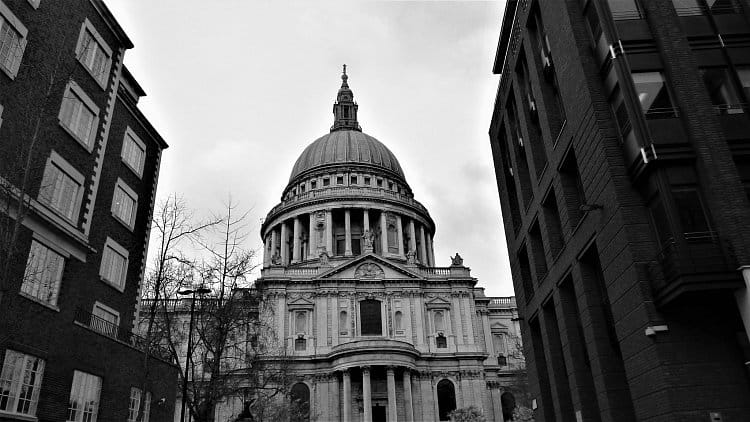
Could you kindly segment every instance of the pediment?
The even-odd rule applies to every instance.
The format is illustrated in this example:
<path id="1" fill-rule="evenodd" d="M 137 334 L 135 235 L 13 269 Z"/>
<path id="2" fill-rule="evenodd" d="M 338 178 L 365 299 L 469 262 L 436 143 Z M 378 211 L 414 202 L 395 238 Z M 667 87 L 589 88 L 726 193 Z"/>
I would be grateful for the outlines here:
<path id="1" fill-rule="evenodd" d="M 426 307 L 429 308 L 450 308 L 451 303 L 448 299 L 438 296 L 433 298 L 426 301 L 425 302 Z"/>
<path id="2" fill-rule="evenodd" d="M 368 254 L 341 265 L 326 272 L 317 277 L 319 279 L 331 279 L 384 280 L 411 280 L 423 278 L 421 276 L 395 263 L 393 263 L 373 254 Z"/>
<path id="3" fill-rule="evenodd" d="M 314 302 L 304 297 L 292 297 L 291 299 L 287 301 L 287 306 L 291 308 L 305 308 L 314 307 Z"/>

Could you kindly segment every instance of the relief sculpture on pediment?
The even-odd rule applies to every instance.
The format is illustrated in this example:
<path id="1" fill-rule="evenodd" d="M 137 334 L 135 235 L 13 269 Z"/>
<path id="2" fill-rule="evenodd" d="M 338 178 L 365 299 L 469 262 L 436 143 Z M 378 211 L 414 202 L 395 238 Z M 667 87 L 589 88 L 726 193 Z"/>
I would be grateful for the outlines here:
<path id="1" fill-rule="evenodd" d="M 355 271 L 355 277 L 360 278 L 380 278 L 384 277 L 384 272 L 382 268 L 376 264 L 372 263 L 364 263 L 359 265 Z"/>

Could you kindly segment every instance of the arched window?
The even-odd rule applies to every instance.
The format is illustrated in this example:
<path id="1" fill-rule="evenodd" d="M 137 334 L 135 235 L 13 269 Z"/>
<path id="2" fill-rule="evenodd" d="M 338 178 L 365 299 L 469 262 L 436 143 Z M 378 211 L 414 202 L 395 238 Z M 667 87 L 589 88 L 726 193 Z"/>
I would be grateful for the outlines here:
<path id="1" fill-rule="evenodd" d="M 373 299 L 368 299 L 360 302 L 360 316 L 361 334 L 364 335 L 382 335 L 382 333 L 381 302 Z"/>
<path id="2" fill-rule="evenodd" d="M 291 400 L 290 413 L 290 421 L 295 422 L 309 422 L 310 392 L 308 386 L 303 383 L 297 383 L 292 387 L 290 396 Z"/>
<path id="3" fill-rule="evenodd" d="M 504 421 L 509 421 L 513 420 L 513 412 L 516 406 L 515 399 L 512 393 L 506 392 L 501 395 L 501 404 L 503 416 Z"/>
<path id="4" fill-rule="evenodd" d="M 402 318 L 403 320 L 403 315 L 401 311 L 396 311 L 394 315 L 394 329 L 396 330 L 396 334 L 403 334 L 403 325 Z"/>
<path id="5" fill-rule="evenodd" d="M 300 334 L 305 334 L 307 331 L 307 317 L 306 312 L 302 311 L 300 312 L 296 312 L 295 317 L 295 333 Z"/>
<path id="6" fill-rule="evenodd" d="M 442 379 L 437 385 L 437 393 L 439 413 L 439 421 L 446 421 L 450 420 L 448 414 L 452 411 L 456 409 L 455 389 L 453 383 L 447 379 Z"/>
<path id="7" fill-rule="evenodd" d="M 342 335 L 348 335 L 348 315 L 346 311 L 341 311 L 339 317 L 339 334 Z"/>
<path id="8" fill-rule="evenodd" d="M 445 331 L 445 326 L 444 315 L 443 311 L 436 311 L 434 314 L 435 331 L 437 332 L 441 332 Z"/>

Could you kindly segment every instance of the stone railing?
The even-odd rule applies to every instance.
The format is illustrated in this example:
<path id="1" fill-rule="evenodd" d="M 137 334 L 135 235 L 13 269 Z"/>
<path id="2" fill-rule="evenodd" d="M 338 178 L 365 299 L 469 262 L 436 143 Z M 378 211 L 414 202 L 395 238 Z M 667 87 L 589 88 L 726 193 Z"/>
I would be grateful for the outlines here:
<path id="1" fill-rule="evenodd" d="M 336 266 L 334 262 L 334 265 L 329 267 L 314 267 L 292 268 L 287 268 L 280 266 L 273 266 L 262 269 L 262 277 L 279 277 L 306 278 L 320 274 Z M 450 267 L 416 267 L 406 267 L 410 270 L 430 278 L 470 277 L 470 268 L 458 266 Z"/>
<path id="2" fill-rule="evenodd" d="M 502 306 L 506 307 L 508 306 L 515 307 L 516 305 L 516 301 L 515 297 L 511 296 L 512 297 L 494 297 L 490 298 L 490 306 Z"/>
<path id="3" fill-rule="evenodd" d="M 329 187 L 320 189 L 316 189 L 290 197 L 270 210 L 267 216 L 272 216 L 283 210 L 308 202 L 320 199 L 325 199 L 359 197 L 381 199 L 388 199 L 400 202 L 409 205 L 426 214 L 429 214 L 424 206 L 410 196 L 382 188 L 359 187 L 349 186 L 341 186 L 337 187 Z"/>

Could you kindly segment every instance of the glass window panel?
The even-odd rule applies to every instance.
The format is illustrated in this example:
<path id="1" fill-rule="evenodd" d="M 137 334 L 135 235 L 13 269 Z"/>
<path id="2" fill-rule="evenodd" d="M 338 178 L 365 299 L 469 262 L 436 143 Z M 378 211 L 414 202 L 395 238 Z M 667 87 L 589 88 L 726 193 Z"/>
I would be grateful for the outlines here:
<path id="1" fill-rule="evenodd" d="M 44 368 L 44 361 L 36 357 L 11 350 L 6 350 L 0 377 L 0 411 L 16 414 L 35 416 Z"/>
<path id="2" fill-rule="evenodd" d="M 709 226 L 707 217 L 704 210 L 700 196 L 696 190 L 692 189 L 674 190 L 673 195 L 676 210 L 684 233 L 688 233 L 705 232 L 709 231 Z"/>
<path id="3" fill-rule="evenodd" d="M 96 422 L 98 413 L 98 408 L 101 385 L 101 378 L 94 375 L 75 370 L 74 375 L 69 402 L 68 415 L 67 422 Z"/>
<path id="4" fill-rule="evenodd" d="M 740 80 L 745 97 L 744 102 L 750 101 L 750 66 L 742 66 L 737 68 L 738 76 Z"/>
<path id="5" fill-rule="evenodd" d="M 706 0 L 709 10 L 714 14 L 718 14 L 735 13 L 739 12 L 738 5 L 735 0 Z"/>
<path id="6" fill-rule="evenodd" d="M 19 60 L 22 53 L 21 44 L 22 37 L 9 23 L 4 17 L 0 16 L 0 66 L 13 73 Z"/>
<path id="7" fill-rule="evenodd" d="M 641 18 L 642 16 L 638 5 L 636 0 L 608 0 L 609 5 L 614 19 L 628 19 Z"/>
<path id="8" fill-rule="evenodd" d="M 697 15 L 703 14 L 705 10 L 705 6 L 699 2 L 701 0 L 673 0 L 674 7 L 678 15 L 684 16 Z"/>
<path id="9" fill-rule="evenodd" d="M 633 72 L 632 77 L 641 106 L 643 112 L 647 118 L 674 117 L 675 115 L 674 106 L 668 91 L 663 74 L 660 72 Z"/>
<path id="10" fill-rule="evenodd" d="M 64 263 L 64 258 L 50 249 L 36 241 L 32 241 L 21 290 L 28 295 L 47 303 L 54 305 L 56 304 Z"/>
<path id="11" fill-rule="evenodd" d="M 700 69 L 705 84 L 712 102 L 714 106 L 720 114 L 729 114 L 744 113 L 740 105 L 739 94 L 731 79 L 728 69 L 724 67 L 711 67 Z"/>
<path id="12" fill-rule="evenodd" d="M 361 331 L 362 335 L 382 335 L 381 305 L 379 301 L 370 299 L 360 302 L 360 313 Z"/>

